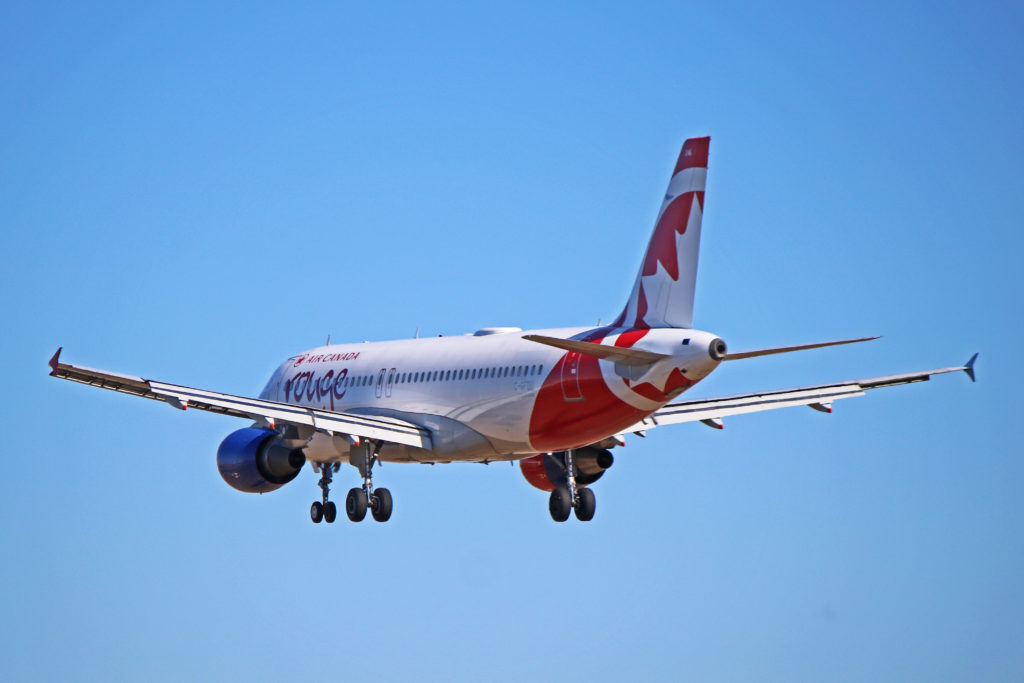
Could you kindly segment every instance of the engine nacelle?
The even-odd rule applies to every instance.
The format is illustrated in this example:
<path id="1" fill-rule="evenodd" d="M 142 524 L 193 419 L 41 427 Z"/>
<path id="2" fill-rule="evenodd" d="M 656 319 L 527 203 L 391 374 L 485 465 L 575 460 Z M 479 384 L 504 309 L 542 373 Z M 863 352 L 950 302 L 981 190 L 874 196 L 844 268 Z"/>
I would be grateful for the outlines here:
<path id="1" fill-rule="evenodd" d="M 528 482 L 536 488 L 546 491 L 553 491 L 556 487 L 567 485 L 568 481 L 565 452 L 558 452 L 550 454 L 541 454 L 520 460 L 521 471 Z M 573 451 L 573 461 L 575 478 L 577 486 L 587 486 L 596 482 L 613 463 L 614 459 L 610 451 L 592 447 L 586 447 Z"/>
<path id="2" fill-rule="evenodd" d="M 305 462 L 305 457 L 301 449 L 291 449 L 281 444 L 276 431 L 252 427 L 238 430 L 228 435 L 220 445 L 217 452 L 217 465 L 223 480 L 238 491 L 254 493 L 263 493 L 275 490 L 294 479 L 301 470 Z"/>

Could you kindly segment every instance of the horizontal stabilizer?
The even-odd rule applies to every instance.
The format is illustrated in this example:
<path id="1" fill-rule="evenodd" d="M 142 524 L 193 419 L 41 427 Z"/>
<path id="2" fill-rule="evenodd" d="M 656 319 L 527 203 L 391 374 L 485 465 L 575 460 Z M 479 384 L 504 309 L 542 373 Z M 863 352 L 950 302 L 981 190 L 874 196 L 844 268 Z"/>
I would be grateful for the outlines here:
<path id="1" fill-rule="evenodd" d="M 811 349 L 855 343 L 873 340 L 881 338 L 877 336 L 870 337 L 833 341 L 801 345 L 793 346 L 769 348 L 726 354 L 723 360 L 728 361 L 778 354 Z"/>
<path id="2" fill-rule="evenodd" d="M 669 355 L 629 348 L 573 340 L 569 340 L 538 335 L 523 335 L 524 339 L 553 347 L 576 352 L 630 366 L 648 365 L 663 359 L 671 357 Z"/>

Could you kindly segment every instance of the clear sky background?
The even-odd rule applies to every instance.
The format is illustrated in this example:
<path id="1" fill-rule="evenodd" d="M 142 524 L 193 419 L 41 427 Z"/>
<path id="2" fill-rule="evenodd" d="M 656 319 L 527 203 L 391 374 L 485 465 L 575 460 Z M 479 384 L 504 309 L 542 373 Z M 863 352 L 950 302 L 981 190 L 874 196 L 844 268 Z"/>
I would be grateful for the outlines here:
<path id="1" fill-rule="evenodd" d="M 872 3 L 826 8 L 819 3 L 717 7 L 712 3 L 453 3 L 149 4 L 6 2 L 0 24 L 0 196 L 4 452 L 0 490 L 0 679 L 199 680 L 247 679 L 500 680 L 1020 680 L 1024 675 L 1024 435 L 1020 415 L 1024 148 L 1023 11 L 1018 3 Z M 383 466 L 375 479 L 396 495 L 392 522 L 313 526 L 307 508 L 319 493 L 311 471 L 269 496 L 238 494 L 218 477 L 214 453 L 223 436 L 245 423 L 48 379 L 45 361 L 62 344 L 66 361 L 229 392 L 254 394 L 284 356 L 322 343 L 464 333 L 489 325 L 560 326 L 611 320 L 628 295 L 681 142 L 699 134 L 713 136 L 695 322 L 739 349 L 881 333 L 873 343 L 728 364 L 694 391 L 709 396 L 961 364 L 979 350 L 977 385 L 959 373 L 838 403 L 831 417 L 800 407 L 727 420 L 723 433 L 688 424 L 630 439 L 596 490 L 599 511 L 591 524 L 551 522 L 546 498 L 509 465 Z M 340 492 L 357 481 L 348 467 L 336 480 Z"/>

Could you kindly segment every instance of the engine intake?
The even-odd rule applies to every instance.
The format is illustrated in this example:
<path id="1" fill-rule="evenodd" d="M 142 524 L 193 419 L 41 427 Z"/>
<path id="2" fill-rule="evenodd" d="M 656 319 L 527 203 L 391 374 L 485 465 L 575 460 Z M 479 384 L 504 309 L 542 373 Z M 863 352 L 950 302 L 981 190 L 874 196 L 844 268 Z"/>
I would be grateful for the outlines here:
<path id="1" fill-rule="evenodd" d="M 545 491 L 552 491 L 559 486 L 565 486 L 568 481 L 565 452 L 557 452 L 550 454 L 541 454 L 520 460 L 521 471 L 526 479 L 532 486 Z M 613 463 L 614 458 L 610 451 L 593 447 L 586 447 L 573 451 L 574 474 L 577 486 L 587 486 L 596 482 Z"/>
<path id="2" fill-rule="evenodd" d="M 240 491 L 252 493 L 263 493 L 275 490 L 294 479 L 301 470 L 305 462 L 305 457 L 301 449 L 290 449 L 279 442 L 279 435 L 274 430 L 251 427 L 238 430 L 228 435 L 220 445 L 217 452 L 217 465 L 222 478 L 231 486 Z"/>

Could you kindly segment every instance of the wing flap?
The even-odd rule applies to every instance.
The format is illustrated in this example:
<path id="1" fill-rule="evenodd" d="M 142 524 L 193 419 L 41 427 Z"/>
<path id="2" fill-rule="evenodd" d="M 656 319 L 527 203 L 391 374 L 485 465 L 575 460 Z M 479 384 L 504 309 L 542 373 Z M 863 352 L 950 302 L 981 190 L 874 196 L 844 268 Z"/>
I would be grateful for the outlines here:
<path id="1" fill-rule="evenodd" d="M 641 431 L 656 426 L 696 421 L 715 420 L 730 416 L 788 407 L 829 403 L 835 400 L 864 395 L 864 390 L 856 384 L 850 384 L 810 390 L 789 390 L 698 401 L 691 401 L 668 405 L 623 433 Z"/>

